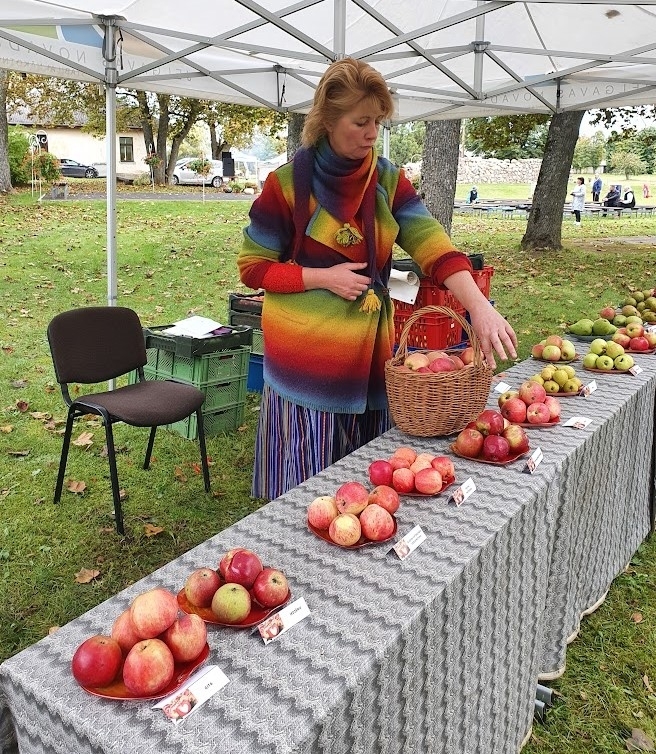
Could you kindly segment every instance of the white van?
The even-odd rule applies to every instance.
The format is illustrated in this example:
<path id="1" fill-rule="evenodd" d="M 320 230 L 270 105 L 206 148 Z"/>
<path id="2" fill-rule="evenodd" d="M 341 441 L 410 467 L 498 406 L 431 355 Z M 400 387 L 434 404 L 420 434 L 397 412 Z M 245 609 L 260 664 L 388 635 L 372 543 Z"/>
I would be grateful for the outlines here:
<path id="1" fill-rule="evenodd" d="M 173 172 L 173 180 L 174 184 L 201 185 L 202 183 L 209 184 L 216 188 L 220 187 L 223 183 L 223 165 L 221 160 L 211 160 L 211 169 L 206 177 L 188 168 L 187 165 L 199 158 L 190 157 L 178 160 Z"/>

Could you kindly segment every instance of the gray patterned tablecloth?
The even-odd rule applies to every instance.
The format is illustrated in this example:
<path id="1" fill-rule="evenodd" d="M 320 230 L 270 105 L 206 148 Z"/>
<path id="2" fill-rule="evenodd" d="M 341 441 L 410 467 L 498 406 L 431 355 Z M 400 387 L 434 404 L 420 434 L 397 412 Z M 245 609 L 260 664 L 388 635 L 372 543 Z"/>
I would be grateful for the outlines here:
<path id="1" fill-rule="evenodd" d="M 435 453 L 447 451 L 448 438 L 410 438 L 395 429 L 0 665 L 0 742 L 3 752 L 14 751 L 14 735 L 23 754 L 89 752 L 174 754 L 221 752 L 236 754 L 433 752 L 443 754 L 516 754 L 531 727 L 537 678 L 563 672 L 567 639 L 576 633 L 582 613 L 599 601 L 648 532 L 655 382 L 651 357 L 640 357 L 644 372 L 636 377 L 595 375 L 599 389 L 588 398 L 562 399 L 564 417 L 586 415 L 594 421 L 583 431 L 561 427 L 529 431 L 533 445 L 542 447 L 545 459 L 533 475 L 523 473 L 521 461 L 502 468 L 456 459 L 458 479 L 473 478 L 478 490 L 458 509 L 444 498 L 405 498 L 397 515 L 400 536 L 419 524 L 428 538 L 405 562 L 388 552 L 386 544 L 346 552 L 314 537 L 305 526 L 306 505 L 317 495 L 330 494 L 347 479 L 367 481 L 367 465 L 402 444 Z M 294 597 L 304 596 L 312 615 L 267 646 L 250 632 L 215 628 L 210 631 L 210 662 L 220 666 L 231 682 L 180 726 L 174 726 L 147 702 L 117 702 L 90 697 L 73 682 L 69 663 L 76 646 L 91 634 L 104 633 L 136 594 L 156 585 L 177 591 L 193 568 L 215 563 L 225 549 L 246 545 L 287 573 Z M 504 380 L 516 387 L 537 368 L 529 359 L 505 373 Z"/>

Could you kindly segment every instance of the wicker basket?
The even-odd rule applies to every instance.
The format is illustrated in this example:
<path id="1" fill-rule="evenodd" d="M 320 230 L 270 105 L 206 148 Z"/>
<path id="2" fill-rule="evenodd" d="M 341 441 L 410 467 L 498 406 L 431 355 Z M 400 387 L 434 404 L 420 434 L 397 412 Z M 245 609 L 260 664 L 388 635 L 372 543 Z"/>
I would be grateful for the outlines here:
<path id="1" fill-rule="evenodd" d="M 468 322 L 457 313 L 447 307 L 427 306 L 416 311 L 407 321 L 401 334 L 398 349 L 395 356 L 385 364 L 386 388 L 391 415 L 397 427 L 407 434 L 422 437 L 446 435 L 459 431 L 485 408 L 490 390 L 493 372 L 485 363 L 479 341 Z M 457 320 L 467 335 L 474 350 L 474 360 L 472 366 L 457 371 L 427 374 L 398 368 L 408 355 L 407 340 L 410 329 L 417 320 L 425 315 L 434 313 L 441 314 Z"/>

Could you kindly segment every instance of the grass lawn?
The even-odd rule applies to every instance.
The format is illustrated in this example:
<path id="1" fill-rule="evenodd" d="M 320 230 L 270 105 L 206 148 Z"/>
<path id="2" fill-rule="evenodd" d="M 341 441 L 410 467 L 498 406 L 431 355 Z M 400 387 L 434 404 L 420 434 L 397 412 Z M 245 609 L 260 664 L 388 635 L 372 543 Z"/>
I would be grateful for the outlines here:
<path id="1" fill-rule="evenodd" d="M 58 312 L 76 306 L 106 303 L 105 204 L 97 201 L 37 202 L 28 191 L 0 199 L 0 612 L 0 660 L 11 655 L 258 508 L 263 502 L 249 498 L 258 394 L 249 395 L 244 423 L 235 433 L 208 439 L 213 495 L 205 496 L 198 468 L 198 445 L 166 431 L 157 433 L 152 470 L 141 470 L 147 432 L 118 425 L 115 429 L 121 487 L 125 488 L 125 538 L 115 535 L 103 431 L 96 421 L 79 424 L 73 436 L 90 432 L 93 444 L 71 447 L 66 479 L 85 483 L 82 493 L 65 491 L 59 507 L 52 504 L 65 410 L 53 372 L 45 334 L 47 323 Z M 461 250 L 484 253 L 486 263 L 495 266 L 491 296 L 519 333 L 521 359 L 528 356 L 532 343 L 582 317 L 593 315 L 605 304 L 615 303 L 632 287 L 643 289 L 654 285 L 654 246 L 631 239 L 656 236 L 656 218 L 590 219 L 577 229 L 569 218 L 564 221 L 562 252 L 533 255 L 518 250 L 525 220 L 454 216 L 452 237 Z M 632 727 L 641 728 L 656 741 L 656 544 L 649 540 L 636 555 L 628 571 L 617 578 L 603 607 L 584 620 L 581 635 L 568 650 L 568 669 L 563 678 L 550 684 L 559 694 L 546 726 L 536 725 L 527 754 L 622 752 Z M 226 322 L 228 293 L 245 290 L 238 280 L 235 262 L 250 201 L 192 202 L 122 201 L 118 195 L 118 300 L 136 310 L 145 325 L 167 324 L 194 312 Z M 99 573 L 86 584 L 75 580 L 83 568 Z M 644 438 L 636 438 L 637 452 L 644 452 Z"/>

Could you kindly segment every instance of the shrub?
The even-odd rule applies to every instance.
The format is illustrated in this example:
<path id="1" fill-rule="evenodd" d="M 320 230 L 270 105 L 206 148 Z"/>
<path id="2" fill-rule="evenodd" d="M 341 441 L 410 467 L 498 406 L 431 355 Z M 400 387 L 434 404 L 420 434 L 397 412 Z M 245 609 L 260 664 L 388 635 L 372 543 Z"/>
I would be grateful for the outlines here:
<path id="1" fill-rule="evenodd" d="M 13 186 L 28 185 L 31 179 L 31 167 L 29 163 L 30 149 L 27 131 L 19 127 L 10 127 L 8 135 L 8 154 L 11 182 Z"/>
<path id="2" fill-rule="evenodd" d="M 151 177 L 149 173 L 142 173 L 133 179 L 133 186 L 151 186 Z"/>

